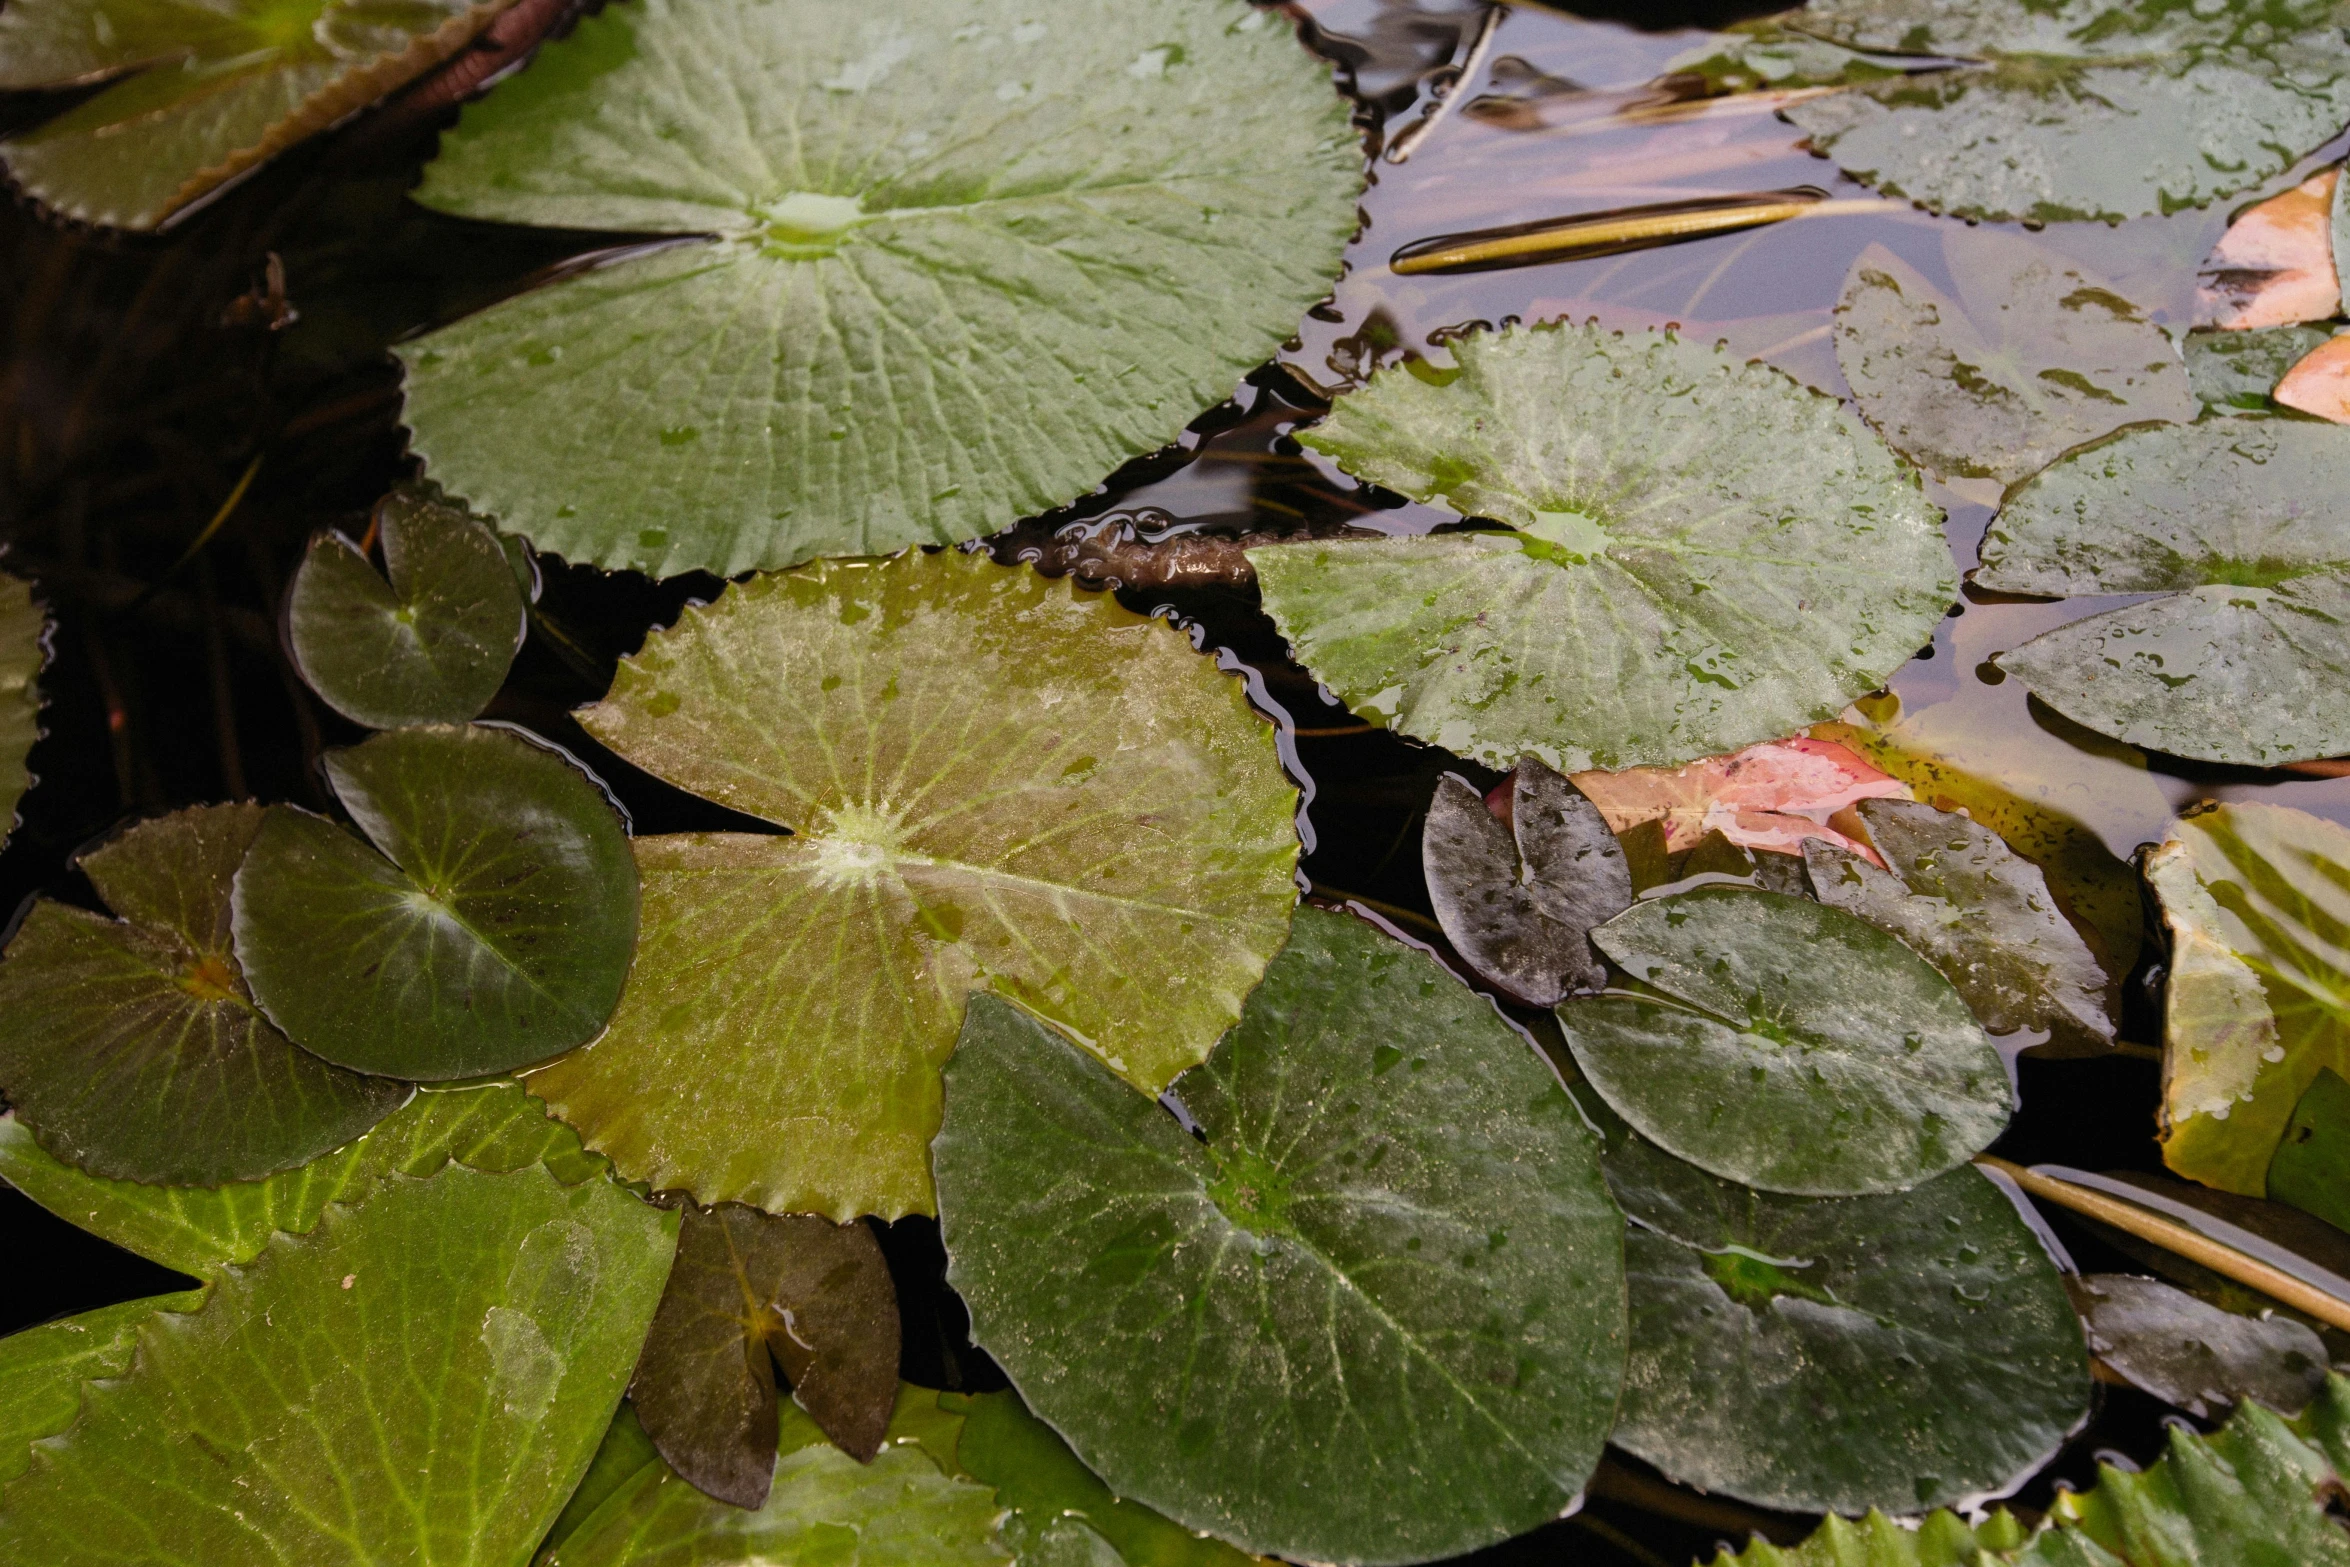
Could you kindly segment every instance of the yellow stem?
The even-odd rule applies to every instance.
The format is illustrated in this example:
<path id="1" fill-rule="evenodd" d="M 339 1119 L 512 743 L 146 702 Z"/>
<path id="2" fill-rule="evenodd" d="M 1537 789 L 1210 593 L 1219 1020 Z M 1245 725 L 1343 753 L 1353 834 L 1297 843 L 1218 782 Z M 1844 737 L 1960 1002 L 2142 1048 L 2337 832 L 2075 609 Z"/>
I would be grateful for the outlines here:
<path id="1" fill-rule="evenodd" d="M 1772 224 L 1798 217 L 1885 212 L 1899 204 L 1867 199 L 1827 200 L 1805 197 L 1779 197 L 1727 206 L 1712 206 L 1625 216 L 1608 214 L 1563 220 L 1525 232 L 1489 238 L 1468 237 L 1442 248 L 1393 259 L 1389 269 L 1397 275 L 1410 276 L 1501 264 L 1535 264 L 1683 240 Z"/>

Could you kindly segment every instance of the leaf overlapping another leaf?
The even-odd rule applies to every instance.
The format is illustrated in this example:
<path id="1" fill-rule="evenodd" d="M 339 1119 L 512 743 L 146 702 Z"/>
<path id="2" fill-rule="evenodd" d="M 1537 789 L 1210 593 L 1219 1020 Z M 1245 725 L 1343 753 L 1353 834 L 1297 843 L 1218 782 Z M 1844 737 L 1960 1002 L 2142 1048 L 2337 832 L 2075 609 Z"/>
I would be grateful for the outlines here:
<path id="1" fill-rule="evenodd" d="M 2338 1070 L 2321 1069 L 2303 1092 L 2269 1166 L 2266 1181 L 2268 1195 L 2350 1232 L 2350 1083 Z"/>
<path id="2" fill-rule="evenodd" d="M 2251 1316 L 2228 1311 L 2157 1280 L 2121 1275 L 2087 1275 L 2069 1281 L 2093 1352 L 2103 1364 L 2132 1385 L 2199 1418 L 2213 1418 L 2247 1398 L 2290 1414 L 2299 1414 L 2321 1390 L 2328 1363 L 2323 1340 L 2304 1324 L 2281 1316 Z"/>
<path id="3" fill-rule="evenodd" d="M 22 1474 L 30 1466 L 32 1443 L 65 1430 L 79 1412 L 84 1384 L 95 1379 L 121 1377 L 131 1366 L 139 1326 L 156 1311 L 191 1311 L 205 1298 L 199 1290 L 109 1305 L 0 1337 L 0 1485 Z"/>
<path id="4" fill-rule="evenodd" d="M 16 825 L 18 804 L 33 780 L 24 763 L 40 733 L 41 696 L 37 681 L 47 659 L 48 620 L 45 611 L 33 597 L 30 584 L 0 572 L 0 844 L 4 844 Z"/>

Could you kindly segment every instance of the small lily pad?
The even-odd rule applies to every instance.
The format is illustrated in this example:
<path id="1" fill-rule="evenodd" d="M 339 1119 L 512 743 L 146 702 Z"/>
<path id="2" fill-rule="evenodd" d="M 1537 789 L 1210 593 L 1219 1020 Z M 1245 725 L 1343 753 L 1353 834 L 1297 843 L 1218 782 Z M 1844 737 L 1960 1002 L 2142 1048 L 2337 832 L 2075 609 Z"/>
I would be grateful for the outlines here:
<path id="1" fill-rule="evenodd" d="M 1242 688 L 1168 625 L 980 555 L 914 553 L 886 562 L 835 562 L 742 584 L 648 641 L 583 723 L 622 757 L 677 785 L 792 832 L 684 834 L 636 840 L 647 908 L 632 984 L 604 1038 L 531 1077 L 529 1086 L 631 1177 L 714 1201 L 850 1218 L 931 1210 L 927 1145 L 939 1122 L 938 1070 L 951 1050 L 967 994 L 992 989 L 1054 1020 L 1149 1094 L 1207 1055 L 1280 943 L 1294 899 L 1295 793 L 1281 772 L 1271 727 L 1249 708 Z"/>
<path id="2" fill-rule="evenodd" d="M 2265 766 L 2350 752 L 2350 714 L 2335 697 L 2350 679 L 2350 527 L 2332 499 L 2350 487 L 2350 441 L 2322 424 L 2274 418 L 2127 431 L 2054 464 L 2014 494 L 1986 532 L 1976 585 L 1998 592 L 2044 595 L 2159 593 L 2170 595 L 2070 622 L 1999 655 L 1995 662 L 2052 707 L 2091 729 L 2148 749 L 2205 760 Z"/>
<path id="3" fill-rule="evenodd" d="M 2242 1316 L 2208 1304 L 2166 1283 L 2125 1275 L 2089 1275 L 2072 1283 L 2091 1351 L 2130 1384 L 2200 1419 L 2217 1418 L 2248 1397 L 2288 1415 L 2300 1414 L 2323 1386 L 2328 1360 L 2323 1340 L 2309 1328 L 2286 1318 Z"/>
<path id="4" fill-rule="evenodd" d="M 419 726 L 388 732 L 325 759 L 328 779 L 365 838 L 305 813 L 281 809 L 264 824 L 235 880 L 235 941 L 254 995 L 270 1019 L 304 1049 L 357 1071 L 440 1081 L 497 1072 L 557 1054 L 600 1032 L 618 1001 L 637 930 L 637 877 L 624 827 L 602 789 L 572 759 L 515 731 L 483 726 Z"/>
<path id="5" fill-rule="evenodd" d="M 0 572 L 0 844 L 4 844 L 16 824 L 18 803 L 33 781 L 25 765 L 28 754 L 41 735 L 39 716 L 42 703 L 37 680 L 48 658 L 48 621 L 44 610 L 32 596 L 31 585 Z"/>
<path id="6" fill-rule="evenodd" d="M 1248 1550 L 1320 1562 L 1407 1562 L 1462 1552 L 1535 1527 L 1568 1507 L 1596 1462 L 1622 1375 L 1621 1220 L 1603 1190 L 1593 1142 L 1547 1064 L 1478 997 L 1429 958 L 1349 918 L 1308 909 L 1215 1056 L 1175 1085 L 1200 1137 L 1027 1013 L 976 997 L 947 1075 L 946 1119 L 934 1149 L 950 1281 L 971 1306 L 974 1338 L 1001 1363 L 1026 1401 L 1113 1490 Z"/>
<path id="7" fill-rule="evenodd" d="M 1776 371 L 1667 334 L 1556 326 L 1474 333 L 1454 344 L 1458 376 L 1433 386 L 1400 369 L 1382 370 L 1301 439 L 1358 477 L 1506 528 L 1420 537 L 1283 543 L 1250 549 L 1267 608 L 1299 659 L 1363 716 L 1498 768 L 1529 753 L 1559 772 L 1677 763 L 1785 735 L 1870 690 L 1926 643 L 1956 592 L 1947 547 L 1915 479 L 1847 410 Z"/>
<path id="8" fill-rule="evenodd" d="M 866 1463 L 879 1448 L 898 1392 L 899 1324 L 894 1287 L 878 1243 L 861 1221 L 841 1226 L 809 1215 L 774 1216 L 736 1203 L 710 1209 L 686 1207 L 676 1260 L 630 1387 L 630 1398 L 652 1443 L 674 1472 L 708 1495 L 746 1509 L 762 1505 L 773 1477 L 778 1436 L 777 1362 L 791 1380 L 793 1400 L 852 1458 Z"/>
<path id="9" fill-rule="evenodd" d="M 1804 899 L 1739 887 L 1711 886 L 1643 901 L 1592 934 L 1597 946 L 1646 989 L 1570 1001 L 1556 1012 L 1578 1064 L 1604 1099 L 1643 1135 L 1703 1170 L 1768 1191 L 1807 1195 L 1845 1195 L 1904 1190 L 1960 1164 L 1999 1135 L 2011 1112 L 2009 1081 L 1995 1049 L 1950 982 L 1896 938 L 1843 911 Z"/>
<path id="10" fill-rule="evenodd" d="M 2272 395 L 2287 371 L 2332 337 L 2331 327 L 2292 325 L 2245 331 L 2198 331 L 2189 333 L 2181 347 L 2192 388 L 2206 412 L 2273 414 L 2280 410 Z"/>
<path id="11" fill-rule="evenodd" d="M 290 651 L 305 681 L 337 711 L 379 730 L 417 723 L 461 723 L 478 715 L 496 692 L 524 636 L 527 623 L 522 591 L 497 533 L 421 486 L 403 486 L 376 508 L 389 583 L 347 539 L 330 530 L 314 536 L 289 594 L 286 622 Z"/>
<path id="12" fill-rule="evenodd" d="M 1881 870 L 1856 854 L 1816 840 L 1805 845 L 1806 864 L 1816 897 L 1898 936 L 1949 979 L 1986 1029 L 1997 1036 L 2032 1031 L 2046 1036 L 2042 1043 L 2064 1053 L 2101 1053 L 2114 1042 L 2118 984 L 2099 964 L 2082 936 L 2055 905 L 2043 873 L 1988 829 L 1966 818 L 1919 803 L 1886 799 L 1862 802 L 1858 812 L 1890 870 Z"/>
<path id="13" fill-rule="evenodd" d="M 1512 774 L 1512 820 L 1505 827 L 1475 788 L 1453 773 L 1439 779 L 1423 831 L 1423 865 L 1431 903 L 1448 940 L 1477 974 L 1530 1006 L 1553 1006 L 1573 991 L 1604 985 L 1606 968 L 1589 942 L 1589 931 L 1629 906 L 1634 892 L 1623 849 L 1598 810 L 1571 782 L 1529 757 Z"/>
<path id="14" fill-rule="evenodd" d="M 2008 485 L 2040 469 L 2065 450 L 2135 421 L 2193 419 L 2198 407 L 2183 364 L 2160 328 L 2101 280 L 2023 237 L 1953 224 L 1943 236 L 1944 263 L 1961 296 L 1954 300 L 1893 252 L 1874 244 L 1854 260 L 1834 319 L 1837 357 L 1862 413 L 1892 445 L 1937 479 L 1988 478 Z"/>
<path id="15" fill-rule="evenodd" d="M 2270 1164 L 2266 1179 L 2267 1195 L 2315 1216 L 2350 1233 L 2350 1080 L 2331 1068 L 2320 1070 L 2303 1093 Z"/>
<path id="16" fill-rule="evenodd" d="M 33 1443 L 68 1429 L 80 1411 L 84 1384 L 96 1379 L 121 1377 L 130 1369 L 140 1326 L 157 1311 L 185 1312 L 196 1308 L 205 1298 L 200 1290 L 124 1302 L 42 1324 L 0 1338 L 0 1484 L 18 1477 L 29 1468 Z"/>
<path id="17" fill-rule="evenodd" d="M 344 1070 L 298 1048 L 256 1011 L 230 937 L 231 886 L 236 870 L 270 813 L 247 804 L 193 808 L 140 824 L 77 860 L 80 867 L 120 920 L 46 900 L 34 904 L 0 961 L 0 1085 L 16 1115 L 54 1155 L 99 1176 L 165 1185 L 217 1185 L 291 1168 L 352 1140 L 408 1099 L 408 1084 Z"/>

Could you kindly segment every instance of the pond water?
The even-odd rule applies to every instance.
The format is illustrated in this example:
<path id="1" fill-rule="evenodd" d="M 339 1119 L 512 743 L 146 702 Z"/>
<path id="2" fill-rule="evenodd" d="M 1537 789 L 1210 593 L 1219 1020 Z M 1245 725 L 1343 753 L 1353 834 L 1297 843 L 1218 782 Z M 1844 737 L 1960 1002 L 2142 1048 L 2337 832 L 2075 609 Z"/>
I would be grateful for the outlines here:
<path id="1" fill-rule="evenodd" d="M 314 758 L 360 733 L 304 697 L 276 647 L 278 592 L 312 527 L 357 524 L 374 498 L 406 472 L 389 341 L 461 314 L 608 239 L 468 224 L 402 202 L 436 134 L 431 122 L 359 127 L 293 153 L 165 240 L 112 238 L 46 227 L 22 204 L 0 215 L 0 520 L 12 570 L 39 578 L 58 618 L 49 715 L 23 827 L 0 856 L 0 910 L 37 891 L 91 902 L 65 857 L 125 814 L 243 794 L 320 805 Z M 1842 396 L 1830 316 L 1853 258 L 1879 244 L 1949 291 L 1940 220 L 1876 198 L 1801 147 L 1800 133 L 1751 100 L 1680 103 L 1652 84 L 1691 39 L 1659 21 L 1723 21 L 1737 11 L 1636 7 L 1647 29 L 1523 4 L 1502 18 L 1481 67 L 1402 162 L 1377 160 L 1343 281 L 1288 348 L 1170 451 L 1131 464 L 1083 502 L 991 541 L 996 558 L 1117 576 L 1120 549 L 1192 535 L 1426 532 L 1451 516 L 1353 483 L 1290 437 L 1374 368 L 1413 361 L 1440 375 L 1451 340 L 1472 327 L 1573 318 L 1719 341 Z M 1972 590 L 1864 713 L 2075 821 L 2126 861 L 2192 801 L 2263 799 L 2350 823 L 2350 781 L 2322 764 L 2271 773 L 2140 756 L 2073 726 L 1987 663 L 1994 654 L 2121 600 L 2012 601 Z M 1131 607 L 1171 613 L 1248 678 L 1304 791 L 1302 878 L 1315 897 L 1359 904 L 1414 940 L 1433 940 L 1418 825 L 1438 776 L 1456 770 L 1488 788 L 1501 776 L 1361 723 L 1289 658 L 1249 585 L 1119 586 Z M 703 575 L 660 582 L 547 562 L 532 638 L 491 715 L 537 728 L 596 766 L 647 832 L 740 823 L 603 753 L 568 715 L 603 691 L 615 658 L 723 583 Z M 1451 236 L 1637 207 L 1785 191 L 1823 192 L 1835 208 L 1773 225 L 1622 253 L 1448 275 L 1398 274 L 1396 254 Z M 1356 93 L 1364 122 L 1394 136 L 1430 114 L 1486 11 L 1440 0 L 1306 0 L 1295 8 Z M 2157 1064 L 2136 1052 L 2102 1060 L 2021 1062 L 2022 1110 L 1994 1153 L 2092 1170 L 2156 1172 Z M 1669 1486 L 1629 1459 L 1611 1459 L 1585 1512 L 1480 1560 L 1678 1563 L 1752 1527 L 1792 1537 L 1803 1525 Z M 2118 224 L 2062 224 L 2027 236 L 2184 333 L 2197 269 L 2229 215 L 2218 208 Z M 11 1268 L 0 1292 L 0 1330 L 165 1287 L 154 1269 L 55 1222 L 9 1192 L 0 1201 Z M 888 1238 L 906 1305 L 908 1374 L 934 1382 L 992 1385 L 940 1280 L 935 1226 L 908 1220 Z M 2040 1506 L 2057 1483 L 2087 1484 L 2098 1453 L 2146 1461 L 2160 1448 L 2163 1406 L 2108 1386 L 2095 1421 L 2016 1499 Z M 1928 484 L 1964 571 L 2000 496 L 1995 483 Z M 2158 1041 L 2161 953 L 2150 938 L 2126 989 L 2125 1039 Z M 2054 1233 L 2090 1269 L 2140 1266 L 2101 1234 L 2061 1217 Z M 25 123 L 55 103 L 0 95 L 0 123 Z M 252 485 L 215 533 L 206 526 L 248 472 Z"/>

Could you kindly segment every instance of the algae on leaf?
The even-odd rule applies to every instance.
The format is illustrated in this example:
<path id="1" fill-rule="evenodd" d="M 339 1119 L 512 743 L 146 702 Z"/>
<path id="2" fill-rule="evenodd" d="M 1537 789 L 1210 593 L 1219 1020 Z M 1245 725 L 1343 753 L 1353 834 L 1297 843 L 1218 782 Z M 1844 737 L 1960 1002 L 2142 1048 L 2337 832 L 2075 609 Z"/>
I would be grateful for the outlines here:
<path id="1" fill-rule="evenodd" d="M 1274 352 L 1331 284 L 1355 221 L 1362 155 L 1344 103 L 1282 15 L 1227 0 L 883 0 L 848 6 L 816 0 L 645 0 L 594 15 L 463 117 L 417 194 L 425 205 L 471 218 L 701 239 L 579 271 L 406 346 L 408 423 L 433 478 L 543 549 L 605 566 L 729 573 L 978 537 L 1078 497 L 1125 460 L 1163 445 Z"/>
<path id="2" fill-rule="evenodd" d="M 30 584 L 0 572 L 0 845 L 4 845 L 16 824 L 17 806 L 33 781 L 26 767 L 27 756 L 40 735 L 39 717 L 42 701 L 37 682 L 47 659 L 48 620 L 42 606 L 34 600 Z"/>
<path id="3" fill-rule="evenodd" d="M 2287 372 L 2333 336 L 2331 327 L 2293 325 L 2242 331 L 2191 331 L 2182 343 L 2182 352 L 2192 389 L 2206 413 L 2243 414 L 2274 414 L 2280 410 L 2272 395 Z"/>
<path id="4" fill-rule="evenodd" d="M 1322 1562 L 1408 1562 L 1461 1552 L 1533 1528 L 1567 1508 L 1596 1463 L 1623 1371 L 1621 1219 L 1605 1193 L 1593 1140 L 1546 1062 L 1476 994 L 1425 955 L 1346 917 L 1305 908 L 1235 1031 L 1173 1088 L 1200 1137 L 1036 1019 L 992 998 L 975 998 L 947 1075 L 946 1121 L 933 1148 L 950 1282 L 970 1305 L 975 1338 L 1111 1490 L 1251 1551 Z"/>
<path id="5" fill-rule="evenodd" d="M 1419 537 L 1278 544 L 1250 549 L 1267 608 L 1297 657 L 1360 714 L 1497 768 L 1529 753 L 1559 772 L 1679 763 L 1785 735 L 1870 690 L 1926 643 L 1957 591 L 1947 547 L 1916 480 L 1848 411 L 1777 372 L 1668 335 L 1557 326 L 1475 333 L 1454 345 L 1460 374 L 1440 387 L 1385 369 L 1300 439 L 1358 477 L 1505 528 Z"/>
<path id="6" fill-rule="evenodd" d="M 678 786 L 792 830 L 789 835 L 701 832 L 635 840 L 646 898 L 643 937 L 625 999 L 602 1039 L 530 1077 L 530 1087 L 628 1175 L 699 1198 L 847 1218 L 931 1210 L 927 1145 L 939 1122 L 939 1074 L 972 991 L 995 991 L 1054 1021 L 1149 1094 L 1207 1055 L 1283 938 L 1294 897 L 1295 793 L 1281 772 L 1270 726 L 1249 708 L 1242 688 L 1171 627 L 1027 570 L 1004 570 L 978 555 L 911 553 L 891 561 L 833 562 L 742 584 L 648 640 L 582 722 L 622 757 Z"/>
<path id="7" fill-rule="evenodd" d="M 215 5 L 172 0 L 12 0 L 0 14 L 0 89 L 56 89 L 104 83 L 103 89 L 47 121 L 0 143 L 0 158 L 15 184 L 56 212 L 87 223 L 152 230 L 261 163 L 412 80 L 466 46 L 511 0 L 235 0 Z"/>

